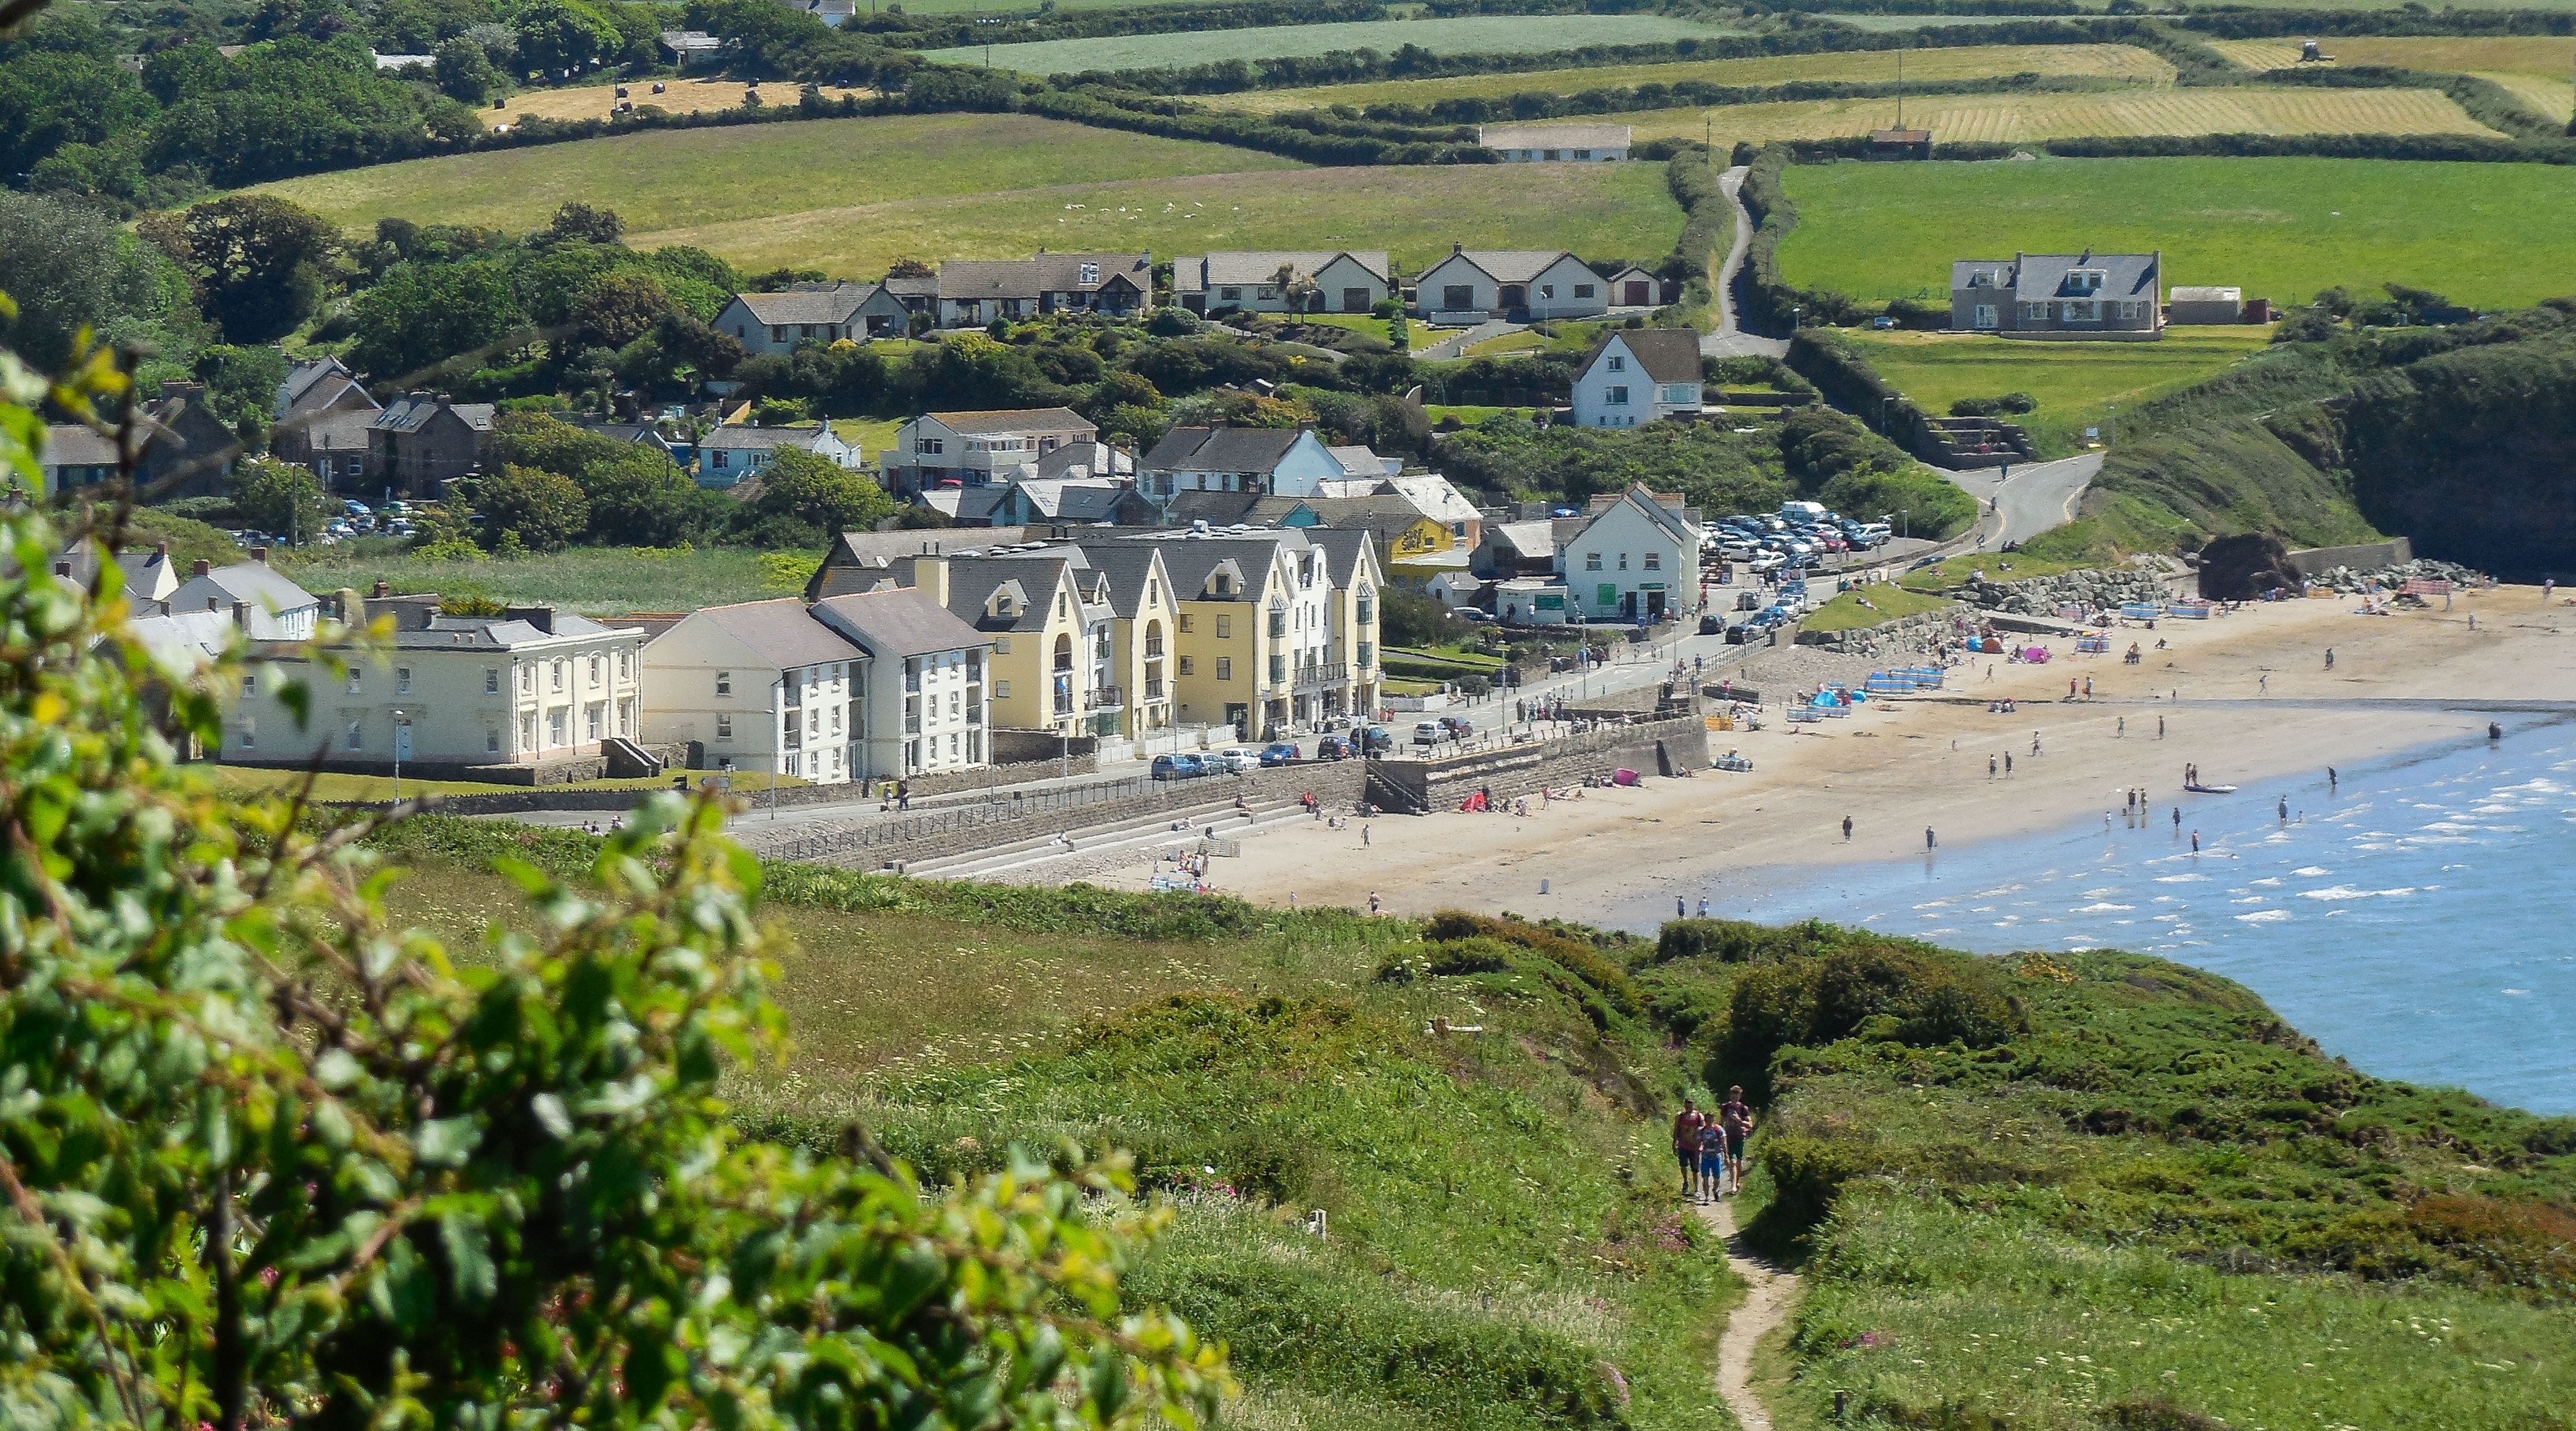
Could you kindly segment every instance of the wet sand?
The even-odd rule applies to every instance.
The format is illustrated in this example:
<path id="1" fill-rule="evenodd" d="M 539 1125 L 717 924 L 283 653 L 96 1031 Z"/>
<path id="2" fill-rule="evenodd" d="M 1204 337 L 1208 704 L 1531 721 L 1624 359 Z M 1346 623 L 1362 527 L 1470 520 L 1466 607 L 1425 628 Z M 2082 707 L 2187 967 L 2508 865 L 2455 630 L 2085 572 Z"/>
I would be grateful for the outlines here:
<path id="1" fill-rule="evenodd" d="M 2144 786 L 2158 821 L 2212 799 L 2182 792 L 2185 763 L 2197 764 L 2206 783 L 2249 784 L 2485 731 L 2487 710 L 2442 710 L 2443 702 L 2576 702 L 2576 609 L 2564 600 L 2544 610 L 2537 587 L 2501 587 L 2425 611 L 2363 618 L 2355 598 L 2254 605 L 2231 616 L 2115 633 L 2110 655 L 2071 657 L 2068 639 L 2045 642 L 2060 654 L 2047 665 L 2011 665 L 1998 655 L 1957 669 L 1941 697 L 1872 701 L 1846 719 L 1789 727 L 1773 703 L 1759 732 L 1711 733 L 1712 753 L 1734 746 L 1757 763 L 1749 775 L 1710 771 L 1548 803 L 1528 817 L 1453 813 L 1376 819 L 1373 848 L 1362 848 L 1359 830 L 1296 824 L 1243 841 L 1241 857 L 1212 862 L 1213 886 L 1263 903 L 1363 907 L 1374 890 L 1390 914 L 1459 907 L 1621 924 L 1668 916 L 1677 897 L 1695 906 L 1734 870 L 1884 859 L 1923 851 L 1928 826 L 1943 847 L 2053 828 L 2099 813 L 2122 814 L 2124 788 Z M 1095 883 L 1141 888 L 1151 869 L 1142 861 Z M 2065 702 L 2068 677 L 2094 680 L 2094 697 Z M 2145 649 L 2140 667 L 2121 663 L 2129 640 Z M 1989 714 L 1989 700 L 2018 700 L 2017 714 Z M 1987 773 L 2009 751 L 2011 776 Z"/>

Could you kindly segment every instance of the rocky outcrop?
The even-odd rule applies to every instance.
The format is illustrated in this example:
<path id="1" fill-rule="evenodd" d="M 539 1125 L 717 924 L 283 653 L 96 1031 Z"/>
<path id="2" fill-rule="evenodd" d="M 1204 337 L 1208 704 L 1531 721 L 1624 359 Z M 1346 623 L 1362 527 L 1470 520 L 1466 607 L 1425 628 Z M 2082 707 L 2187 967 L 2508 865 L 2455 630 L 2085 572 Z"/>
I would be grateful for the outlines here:
<path id="1" fill-rule="evenodd" d="M 1795 639 L 1797 645 L 1820 647 L 1836 654 L 1863 655 L 1908 655 L 1929 653 L 1935 647 L 1957 643 L 1972 634 L 1975 623 L 1966 607 L 1953 607 L 1897 619 L 1877 626 L 1827 632 L 1801 630 Z"/>
<path id="2" fill-rule="evenodd" d="M 2338 565 L 2319 574 L 2311 580 L 2314 586 L 2330 588 L 2340 592 L 2359 593 L 2374 584 L 2383 591 L 2393 591 L 2414 580 L 2446 580 L 2458 585 L 2482 584 L 2488 577 L 2474 568 L 2433 559 L 2415 560 L 2364 570 Z"/>
<path id="3" fill-rule="evenodd" d="M 2090 609 L 2114 608 L 2126 602 L 2163 600 L 2169 593 L 2164 576 L 2157 570 L 2133 568 L 2114 570 L 2083 569 L 2055 575 L 2008 582 L 1972 580 L 1958 594 L 1981 610 L 2018 615 L 2055 615 L 2061 608 L 2072 605 Z"/>
<path id="4" fill-rule="evenodd" d="M 2202 598 L 2219 601 L 2240 601 L 2257 599 L 2273 589 L 2297 589 L 2301 579 L 2290 559 L 2288 544 L 2271 534 L 2250 532 L 2212 539 L 2199 553 L 2198 590 Z"/>

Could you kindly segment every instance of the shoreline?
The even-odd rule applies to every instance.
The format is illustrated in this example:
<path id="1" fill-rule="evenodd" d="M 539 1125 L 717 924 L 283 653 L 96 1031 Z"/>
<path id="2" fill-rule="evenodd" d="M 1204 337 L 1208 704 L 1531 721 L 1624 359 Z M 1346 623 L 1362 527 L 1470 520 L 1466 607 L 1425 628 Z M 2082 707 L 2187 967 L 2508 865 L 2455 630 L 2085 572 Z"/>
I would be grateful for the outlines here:
<path id="1" fill-rule="evenodd" d="M 1373 891 L 1390 913 L 1419 914 L 1454 906 L 1619 925 L 1651 917 L 1678 898 L 1687 910 L 1756 874 L 1847 862 L 1870 864 L 1923 852 L 1927 826 L 1942 849 L 2045 833 L 2105 813 L 2121 817 L 2124 789 L 2143 786 L 2159 820 L 2234 797 L 2182 793 L 2182 767 L 2196 763 L 2213 783 L 2272 782 L 2484 733 L 2490 718 L 2575 713 L 2576 644 L 2553 644 L 2576 631 L 2576 610 L 2541 604 L 2538 588 L 2506 586 L 2458 597 L 2455 607 L 2364 618 L 2344 599 L 2257 604 L 2231 616 L 2115 632 L 2112 653 L 2021 666 L 1983 657 L 1957 668 L 1943 697 L 1869 702 L 1845 720 L 1711 735 L 1712 750 L 1739 749 L 1757 769 L 1593 790 L 1520 816 L 1452 813 L 1377 818 L 1369 847 L 1357 830 L 1291 824 L 1243 841 L 1241 856 L 1213 862 L 1213 888 L 1260 903 L 1366 907 Z M 1151 867 L 1144 861 L 1085 879 L 1114 888 L 1143 888 Z M 2094 680 L 2095 699 L 2063 700 L 2068 677 Z M 2125 667 L 2118 652 L 2133 638 L 2142 646 L 2142 666 Z M 1988 700 L 2018 701 L 2015 713 L 1988 714 Z"/>

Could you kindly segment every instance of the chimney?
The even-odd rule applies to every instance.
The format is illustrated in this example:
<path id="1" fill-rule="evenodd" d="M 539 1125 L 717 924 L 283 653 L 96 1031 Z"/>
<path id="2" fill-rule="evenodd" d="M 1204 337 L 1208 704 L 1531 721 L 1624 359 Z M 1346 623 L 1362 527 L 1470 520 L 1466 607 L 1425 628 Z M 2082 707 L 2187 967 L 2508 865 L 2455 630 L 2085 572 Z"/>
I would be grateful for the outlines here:
<path id="1" fill-rule="evenodd" d="M 1453 242 L 1453 256 L 1463 254 L 1463 242 Z"/>
<path id="2" fill-rule="evenodd" d="M 264 546 L 256 546 L 249 549 L 249 554 L 252 560 L 258 564 L 267 565 L 269 561 L 269 549 Z"/>
<path id="3" fill-rule="evenodd" d="M 210 562 L 206 559 L 201 558 L 194 561 L 192 573 L 193 577 L 207 577 L 210 573 Z"/>
<path id="4" fill-rule="evenodd" d="M 948 604 L 950 595 L 948 558 L 941 556 L 923 556 L 914 558 L 912 565 L 912 585 L 936 603 L 944 607 Z"/>
<path id="5" fill-rule="evenodd" d="M 545 634 L 553 634 L 555 608 L 551 606 L 513 606 L 505 608 L 504 615 L 505 619 L 524 621 Z"/>
<path id="6" fill-rule="evenodd" d="M 232 606 L 232 620 L 238 629 L 247 632 L 250 624 L 250 604 L 244 601 L 235 601 Z"/>
<path id="7" fill-rule="evenodd" d="M 156 543 L 153 564 L 166 563 L 169 557 L 169 543 L 166 539 Z"/>
<path id="8" fill-rule="evenodd" d="M 370 595 L 372 599 L 385 599 L 392 595 L 389 581 L 380 578 L 373 585 Z"/>
<path id="9" fill-rule="evenodd" d="M 340 621 L 351 626 L 363 626 L 368 618 L 365 601 L 352 588 L 341 588 L 335 594 L 335 603 Z"/>

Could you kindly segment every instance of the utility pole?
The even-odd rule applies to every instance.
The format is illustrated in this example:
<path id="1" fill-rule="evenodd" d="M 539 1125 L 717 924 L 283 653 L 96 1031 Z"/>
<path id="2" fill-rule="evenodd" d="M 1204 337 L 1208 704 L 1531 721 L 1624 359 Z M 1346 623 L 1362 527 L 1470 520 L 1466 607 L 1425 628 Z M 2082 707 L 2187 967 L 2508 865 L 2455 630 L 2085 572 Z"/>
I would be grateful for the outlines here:
<path id="1" fill-rule="evenodd" d="M 1902 71 L 1903 45 L 1901 41 L 1896 52 L 1896 81 L 1897 87 L 1896 128 L 1902 130 L 1904 126 L 1902 110 L 1903 100 L 1903 78 Z"/>

